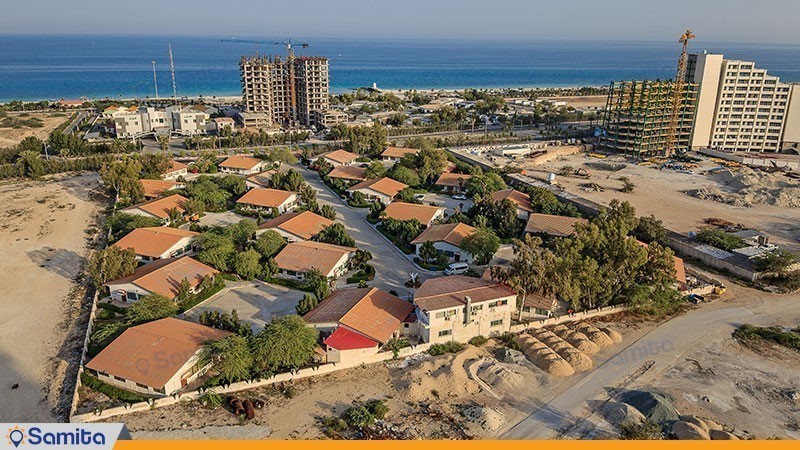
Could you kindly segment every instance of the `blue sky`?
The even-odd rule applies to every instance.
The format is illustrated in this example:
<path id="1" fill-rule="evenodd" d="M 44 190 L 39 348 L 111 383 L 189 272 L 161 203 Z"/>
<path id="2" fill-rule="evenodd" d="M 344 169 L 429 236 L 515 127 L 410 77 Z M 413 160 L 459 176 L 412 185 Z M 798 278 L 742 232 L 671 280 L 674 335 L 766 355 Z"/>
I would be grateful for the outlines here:
<path id="1" fill-rule="evenodd" d="M 703 42 L 754 42 L 800 44 L 800 0 L 503 0 L 463 0 L 453 1 L 431 0 L 267 0 L 134 0 L 121 2 L 105 0 L 28 0 L 4 2 L 0 16 L 0 34 L 88 34 L 266 36 L 377 38 L 439 38 L 539 40 L 546 39 L 651 40 L 662 41 L 677 38 L 685 28 L 692 28 Z"/>

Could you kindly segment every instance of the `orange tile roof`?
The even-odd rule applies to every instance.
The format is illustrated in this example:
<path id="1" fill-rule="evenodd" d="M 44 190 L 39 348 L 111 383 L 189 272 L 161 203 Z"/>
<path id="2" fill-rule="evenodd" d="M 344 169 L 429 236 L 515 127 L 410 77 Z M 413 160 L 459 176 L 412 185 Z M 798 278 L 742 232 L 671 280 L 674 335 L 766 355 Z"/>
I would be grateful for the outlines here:
<path id="1" fill-rule="evenodd" d="M 572 235 L 575 230 L 575 225 L 580 223 L 584 224 L 589 222 L 587 219 L 545 214 L 534 213 L 530 215 L 525 227 L 525 233 L 542 233 L 553 236 L 563 237 Z"/>
<path id="2" fill-rule="evenodd" d="M 176 182 L 163 180 L 141 179 L 143 180 L 139 180 L 142 185 L 144 189 L 144 194 L 145 198 L 151 198 L 158 197 L 165 191 L 169 190 L 174 189 L 180 185 Z"/>
<path id="3" fill-rule="evenodd" d="M 388 157 L 398 158 L 402 158 L 409 154 L 416 154 L 420 151 L 418 149 L 399 147 L 393 147 L 391 146 L 382 152 L 381 156 Z"/>
<path id="4" fill-rule="evenodd" d="M 515 203 L 518 208 L 528 212 L 534 212 L 533 208 L 531 204 L 529 195 L 513 189 L 505 189 L 492 193 L 492 199 L 497 202 L 507 199 Z"/>
<path id="5" fill-rule="evenodd" d="M 185 164 L 174 160 L 171 160 L 170 168 L 166 170 L 166 174 L 167 174 L 178 171 L 178 170 L 187 169 L 189 166 Z"/>
<path id="6" fill-rule="evenodd" d="M 342 149 L 340 149 L 333 151 L 329 152 L 319 155 L 318 158 L 324 158 L 324 159 L 342 164 L 348 164 L 357 159 L 358 155 L 355 154 Z"/>
<path id="7" fill-rule="evenodd" d="M 366 180 L 349 188 L 348 191 L 354 191 L 362 189 L 370 189 L 376 192 L 392 197 L 396 196 L 401 191 L 409 186 L 405 184 L 387 177 L 383 177 L 385 178 Z"/>
<path id="8" fill-rule="evenodd" d="M 125 208 L 121 210 L 123 212 L 138 209 L 162 219 L 169 219 L 169 210 L 176 209 L 182 213 L 185 213 L 184 204 L 188 199 L 178 194 L 175 194 L 170 196 L 152 200 Z"/>
<path id="9" fill-rule="evenodd" d="M 307 272 L 313 268 L 317 268 L 325 275 L 330 274 L 336 267 L 343 256 L 356 251 L 355 248 L 334 245 L 325 243 L 310 241 L 301 241 L 290 243 L 274 257 L 276 264 L 282 269 L 299 272 Z"/>
<path id="10" fill-rule="evenodd" d="M 242 197 L 237 200 L 237 203 L 265 207 L 271 207 L 278 208 L 293 197 L 298 195 L 294 192 L 274 189 L 255 188 L 246 192 Z"/>
<path id="11" fill-rule="evenodd" d="M 455 187 L 464 186 L 471 177 L 471 175 L 467 174 L 462 174 L 446 172 L 442 173 L 435 183 L 437 185 L 444 186 L 448 186 Z M 460 185 L 459 180 L 463 180 Z"/>
<path id="12" fill-rule="evenodd" d="M 328 174 L 328 178 L 333 178 L 362 181 L 366 179 L 366 168 L 359 167 L 355 166 L 339 166 L 332 169 Z"/>
<path id="13" fill-rule="evenodd" d="M 182 280 L 186 279 L 194 289 L 199 284 L 205 276 L 213 276 L 217 274 L 217 270 L 187 256 L 177 258 L 162 259 L 141 266 L 131 275 L 105 283 L 106 286 L 131 283 L 149 292 L 159 294 L 171 299 L 174 299 L 178 292 L 178 287 Z"/>
<path id="14" fill-rule="evenodd" d="M 297 213 L 286 213 L 263 223 L 258 227 L 261 229 L 270 229 L 277 228 L 304 239 L 309 239 L 334 223 L 334 221 L 309 211 Z"/>
<path id="15" fill-rule="evenodd" d="M 434 219 L 438 211 L 444 211 L 444 208 L 440 207 L 426 205 L 422 205 L 395 201 L 389 204 L 385 210 L 386 217 L 402 221 L 406 220 L 417 219 L 422 225 L 429 225 Z"/>
<path id="16" fill-rule="evenodd" d="M 253 169 L 257 165 L 263 162 L 262 160 L 257 158 L 246 156 L 235 155 L 229 157 L 224 161 L 219 166 L 232 169 L 240 169 L 249 170 Z"/>
<path id="17" fill-rule="evenodd" d="M 516 295 L 510 288 L 501 284 L 481 278 L 477 278 L 459 275 L 427 279 L 414 294 L 414 305 L 425 311 L 433 311 L 447 308 L 462 307 L 466 304 L 465 297 L 469 296 L 473 304 L 485 302 Z"/>
<path id="18" fill-rule="evenodd" d="M 144 227 L 133 230 L 118 241 L 113 245 L 122 249 L 133 248 L 136 254 L 148 257 L 159 257 L 183 238 L 198 236 L 200 233 L 169 227 Z"/>
<path id="19" fill-rule="evenodd" d="M 129 328 L 86 364 L 87 368 L 148 386 L 160 390 L 202 347 L 205 342 L 218 340 L 232 333 L 216 329 L 195 323 L 174 318 L 165 318 Z"/>
<path id="20" fill-rule="evenodd" d="M 436 242 L 446 242 L 457 247 L 460 245 L 464 238 L 474 233 L 475 228 L 469 225 L 461 223 L 447 224 L 433 225 L 424 230 L 421 234 L 411 241 L 411 244 L 420 244 L 427 241 Z"/>
<path id="21" fill-rule="evenodd" d="M 369 288 L 339 289 L 332 294 L 304 317 L 307 323 L 326 323 L 337 322 L 344 326 L 365 336 L 382 343 L 387 342 L 403 321 L 414 309 L 412 304 L 402 300 L 395 296 L 373 287 Z"/>

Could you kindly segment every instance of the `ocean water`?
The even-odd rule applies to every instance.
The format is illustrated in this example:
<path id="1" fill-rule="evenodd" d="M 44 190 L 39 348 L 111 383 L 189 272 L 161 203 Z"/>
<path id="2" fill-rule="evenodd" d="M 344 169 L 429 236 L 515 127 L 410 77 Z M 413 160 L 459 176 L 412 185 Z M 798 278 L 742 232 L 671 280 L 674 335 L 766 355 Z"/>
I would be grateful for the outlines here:
<path id="1" fill-rule="evenodd" d="M 313 39 L 308 49 L 297 49 L 298 54 L 327 56 L 330 60 L 331 89 L 336 93 L 376 83 L 381 88 L 398 89 L 520 87 L 605 86 L 612 80 L 672 78 L 680 46 L 675 42 L 522 41 Z M 221 42 L 220 37 L 49 36 L 0 36 L 0 101 L 50 99 L 151 97 L 155 96 L 151 61 L 156 61 L 159 93 L 164 98 L 172 94 L 167 44 L 172 44 L 178 96 L 202 94 L 208 96 L 236 95 L 240 93 L 238 61 L 243 54 L 285 54 L 284 46 Z M 724 53 L 727 58 L 754 60 L 758 65 L 787 81 L 800 82 L 800 45 L 735 44 L 693 42 L 690 50 Z"/>

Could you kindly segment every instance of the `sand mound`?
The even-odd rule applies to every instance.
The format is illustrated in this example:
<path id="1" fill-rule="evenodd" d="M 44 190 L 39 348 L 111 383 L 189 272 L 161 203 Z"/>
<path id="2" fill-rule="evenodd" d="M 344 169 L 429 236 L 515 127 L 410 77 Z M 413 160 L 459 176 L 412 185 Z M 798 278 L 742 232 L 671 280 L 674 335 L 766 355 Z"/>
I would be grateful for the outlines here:
<path id="1" fill-rule="evenodd" d="M 553 332 L 560 337 L 565 340 L 575 348 L 585 354 L 591 356 L 599 351 L 598 345 L 589 340 L 589 338 L 584 334 L 575 330 L 571 330 L 565 326 L 560 325 L 552 329 Z"/>
<path id="2" fill-rule="evenodd" d="M 525 380 L 523 376 L 512 370 L 503 364 L 495 362 L 490 364 L 485 364 L 480 367 L 477 372 L 478 377 L 491 387 L 501 389 L 512 389 L 521 386 Z"/>
<path id="3" fill-rule="evenodd" d="M 583 322 L 579 322 L 574 328 L 584 334 L 594 343 L 600 347 L 605 347 L 613 345 L 614 341 L 606 334 L 597 328 L 592 325 Z"/>
<path id="4" fill-rule="evenodd" d="M 772 174 L 754 171 L 748 168 L 743 168 L 738 172 L 722 171 L 711 176 L 721 186 L 686 191 L 687 194 L 696 198 L 718 202 L 740 207 L 749 207 L 761 205 L 771 205 L 788 208 L 795 208 L 800 207 L 800 184 L 780 174 Z"/>
<path id="5" fill-rule="evenodd" d="M 593 366 L 591 358 L 578 350 L 566 341 L 562 339 L 552 332 L 546 330 L 542 330 L 538 333 L 537 338 L 557 353 L 577 371 L 583 371 L 590 370 Z"/>
<path id="6" fill-rule="evenodd" d="M 466 360 L 476 359 L 478 348 L 469 346 L 457 354 L 452 354 L 440 357 L 423 360 L 417 365 L 411 365 L 403 370 L 403 374 L 397 384 L 397 388 L 405 391 L 408 398 L 414 401 L 428 400 L 432 398 L 432 391 L 437 391 L 440 396 L 467 396 L 477 394 L 480 390 L 480 386 L 474 381 L 470 379 L 465 367 Z"/>
<path id="7" fill-rule="evenodd" d="M 610 329 L 606 327 L 601 327 L 600 330 L 607 334 L 612 340 L 615 343 L 619 343 L 623 341 L 622 335 L 618 332 L 614 330 Z"/>
<path id="8" fill-rule="evenodd" d="M 709 440 L 710 438 L 709 433 L 697 425 L 693 423 L 682 421 L 676 421 L 672 426 L 672 433 L 676 439 L 683 440 Z"/>
<path id="9" fill-rule="evenodd" d="M 555 352 L 543 343 L 532 336 L 523 334 L 519 337 L 519 341 L 524 353 L 533 363 L 546 372 L 551 375 L 558 376 L 569 376 L 574 374 L 574 370 L 571 365 Z"/>
<path id="10" fill-rule="evenodd" d="M 485 429 L 494 431 L 500 428 L 504 424 L 504 420 L 502 414 L 494 409 L 478 406 L 471 406 L 462 411 L 462 414 L 469 420 L 478 424 Z"/>

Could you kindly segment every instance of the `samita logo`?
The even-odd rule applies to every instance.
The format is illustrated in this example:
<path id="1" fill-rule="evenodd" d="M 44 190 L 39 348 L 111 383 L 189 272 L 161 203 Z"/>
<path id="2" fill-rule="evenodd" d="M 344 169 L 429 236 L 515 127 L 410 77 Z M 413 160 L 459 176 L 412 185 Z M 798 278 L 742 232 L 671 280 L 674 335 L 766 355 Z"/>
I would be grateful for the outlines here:
<path id="1" fill-rule="evenodd" d="M 18 427 L 20 426 L 16 426 L 8 429 L 8 433 L 6 437 L 8 438 L 9 444 L 14 445 L 14 447 L 19 447 L 20 444 L 24 443 L 26 435 L 25 434 L 25 429 Z"/>
<path id="2" fill-rule="evenodd" d="M 16 426 L 9 429 L 7 437 L 10 444 L 17 448 L 24 443 L 27 446 L 103 446 L 106 444 L 106 438 L 104 434 L 99 432 L 78 428 L 68 431 L 45 431 L 36 426 L 25 429 Z"/>

